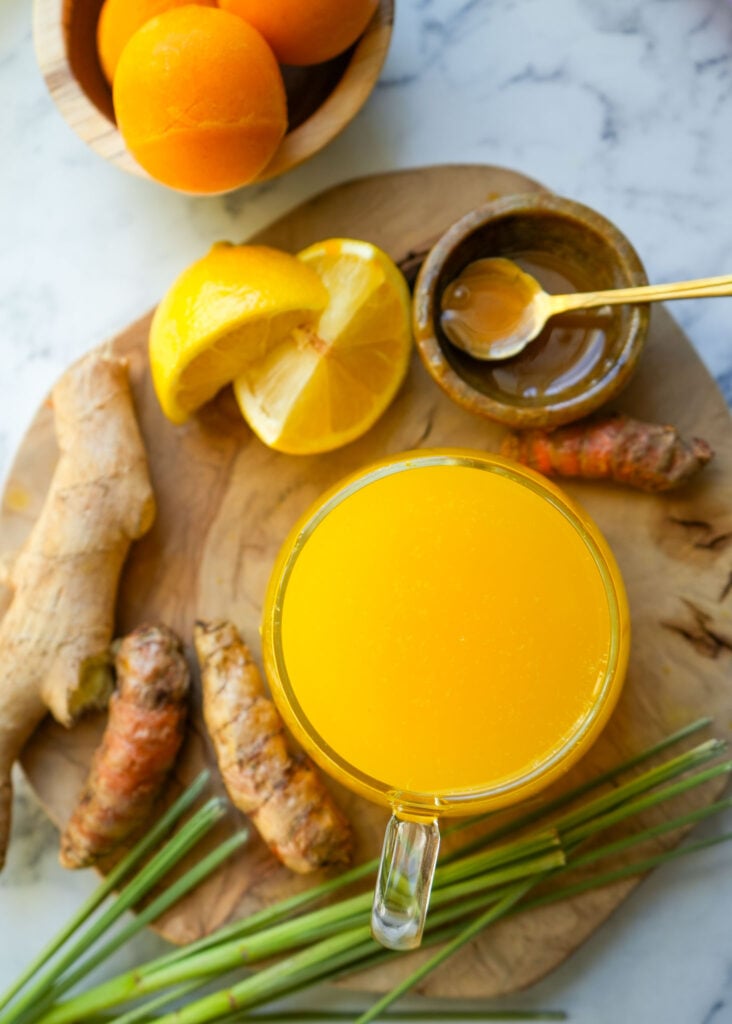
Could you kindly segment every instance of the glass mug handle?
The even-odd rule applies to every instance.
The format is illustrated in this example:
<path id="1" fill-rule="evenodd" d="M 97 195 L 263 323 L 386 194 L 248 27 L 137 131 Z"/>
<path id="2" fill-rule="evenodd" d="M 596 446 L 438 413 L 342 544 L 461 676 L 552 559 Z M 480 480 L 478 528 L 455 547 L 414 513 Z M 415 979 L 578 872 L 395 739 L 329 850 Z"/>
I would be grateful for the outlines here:
<path id="1" fill-rule="evenodd" d="M 372 935 L 383 946 L 396 950 L 412 950 L 420 945 L 427 913 L 440 843 L 440 834 L 436 818 L 425 822 L 404 820 L 393 814 L 387 826 L 376 885 L 371 920 Z"/>

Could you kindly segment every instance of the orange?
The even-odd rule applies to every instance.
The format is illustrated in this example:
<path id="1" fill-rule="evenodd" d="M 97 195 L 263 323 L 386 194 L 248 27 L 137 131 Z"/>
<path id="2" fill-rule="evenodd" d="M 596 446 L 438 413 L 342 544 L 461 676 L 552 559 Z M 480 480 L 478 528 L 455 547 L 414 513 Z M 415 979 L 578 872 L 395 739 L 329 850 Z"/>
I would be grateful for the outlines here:
<path id="1" fill-rule="evenodd" d="M 192 2 L 211 7 L 216 6 L 216 0 L 104 0 L 97 26 L 97 47 L 100 61 L 104 74 L 111 85 L 116 67 L 124 47 L 134 33 L 148 21 L 154 17 L 172 8 L 182 6 Z"/>
<path id="2" fill-rule="evenodd" d="M 192 193 L 216 193 L 239 187 L 253 180 L 270 161 L 287 128 L 286 94 L 278 65 L 272 51 L 258 31 L 236 16 L 216 8 L 191 5 L 172 9 L 150 20 L 134 34 L 123 51 L 115 74 L 113 96 L 118 126 L 132 155 L 153 178 L 173 188 Z"/>
<path id="3" fill-rule="evenodd" d="M 219 0 L 220 7 L 237 15 L 258 29 L 267 40 L 281 63 L 297 65 L 308 65 L 329 60 L 353 44 L 365 29 L 378 6 L 378 0 Z"/>

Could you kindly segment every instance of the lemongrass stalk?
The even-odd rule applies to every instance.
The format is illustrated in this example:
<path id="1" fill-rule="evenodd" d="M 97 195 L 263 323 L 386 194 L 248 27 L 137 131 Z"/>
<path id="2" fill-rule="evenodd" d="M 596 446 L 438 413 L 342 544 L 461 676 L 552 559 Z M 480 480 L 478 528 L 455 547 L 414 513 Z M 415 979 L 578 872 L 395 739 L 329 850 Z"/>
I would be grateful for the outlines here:
<path id="1" fill-rule="evenodd" d="M 196 980 L 179 986 L 171 991 L 167 991 L 148 1001 L 143 1005 L 137 1007 L 121 1015 L 115 1015 L 109 1019 L 111 1024 L 139 1024 L 148 1020 L 152 1013 L 183 997 L 188 995 L 206 983 L 196 979 Z"/>
<path id="2" fill-rule="evenodd" d="M 157 822 L 115 866 L 69 921 L 41 951 L 0 998 L 1 1011 L 58 951 L 131 872 L 136 865 L 157 845 L 200 795 L 209 779 L 210 773 L 205 769 L 164 813 Z"/>
<path id="3" fill-rule="evenodd" d="M 460 948 L 475 937 L 486 927 L 500 918 L 551 904 L 647 871 L 668 861 L 683 857 L 732 839 L 732 832 L 722 836 L 702 841 L 610 871 L 526 902 L 519 902 L 537 884 L 537 880 L 531 880 L 512 887 L 502 900 L 461 930 L 445 947 L 359 1018 L 356 1024 L 365 1024 L 381 1016 L 385 1009 Z M 226 1022 L 241 1019 L 228 1013 L 234 1001 L 240 1010 L 258 1004 L 249 982 L 261 981 L 263 974 L 277 971 L 284 964 L 279 964 L 231 988 L 193 1004 L 181 1011 L 158 1019 L 157 1024 L 203 1024 L 221 1019 L 220 1008 Z M 367 956 L 375 946 L 372 940 L 353 947 L 348 945 L 347 935 L 345 947 L 341 951 L 340 963 L 335 960 L 324 969 L 331 974 L 329 967 L 343 969 L 342 960 L 356 962 L 365 954 L 369 963 L 377 958 Z M 319 956 L 312 950 L 302 951 L 288 961 L 290 965 L 310 954 L 308 958 L 316 969 L 313 980 L 323 977 L 323 960 L 322 949 Z M 272 994 L 293 990 L 284 985 Z M 380 953 L 379 959 L 399 954 Z M 264 991 L 259 997 L 270 998 Z M 363 936 L 367 929 L 357 929 Z M 260 983 L 259 988 L 268 989 Z"/>
<path id="4" fill-rule="evenodd" d="M 701 766 L 719 755 L 727 747 L 724 742 L 712 739 L 654 768 L 608 793 L 602 795 L 563 816 L 552 820 L 553 827 L 562 834 L 566 833 L 591 819 L 615 808 L 636 796 L 641 795 L 672 779 Z"/>
<path id="5" fill-rule="evenodd" d="M 219 928 L 213 933 L 159 958 L 155 962 L 156 967 L 175 962 L 211 948 L 223 942 L 246 936 L 261 929 L 270 927 L 293 917 L 296 912 L 321 901 L 336 892 L 375 873 L 380 859 L 376 858 L 342 873 L 312 888 L 288 897 L 269 907 L 264 908 L 239 921 L 232 922 Z"/>
<path id="6" fill-rule="evenodd" d="M 295 913 L 376 872 L 380 858 L 375 858 L 315 887 L 287 898 L 268 908 L 263 909 L 238 922 L 233 922 L 219 929 L 214 933 L 158 959 L 156 963 L 160 965 L 182 959 L 229 939 L 245 936 L 261 928 L 270 926 L 292 917 Z M 441 867 L 486 845 L 515 832 L 570 804 L 589 792 L 616 779 L 712 724 L 712 718 L 703 717 L 681 728 L 645 750 L 601 774 L 575 787 L 551 801 L 507 823 L 501 827 L 441 857 Z M 453 824 L 443 831 L 443 839 L 491 818 L 495 811 Z"/>
<path id="7" fill-rule="evenodd" d="M 459 882 L 433 893 L 430 903 L 431 908 L 446 906 L 465 897 L 474 895 L 510 884 L 518 880 L 560 869 L 566 865 L 565 853 L 558 849 L 551 852 L 483 875 L 476 879 L 472 878 Z"/>
<path id="8" fill-rule="evenodd" d="M 727 798 L 658 824 L 649 828 L 588 852 L 580 856 L 571 858 L 568 862 L 568 868 L 573 869 L 595 863 L 599 860 L 622 853 L 635 846 L 690 825 L 696 824 L 705 819 L 732 807 L 732 798 Z"/>
<path id="9" fill-rule="evenodd" d="M 587 837 L 637 815 L 658 804 L 675 798 L 722 775 L 732 773 L 732 761 L 718 764 L 700 772 L 688 776 L 674 783 L 652 791 L 636 799 L 624 803 L 605 814 L 563 831 L 565 845 L 573 845 L 584 841 Z"/>
<path id="10" fill-rule="evenodd" d="M 264 924 L 271 926 L 282 923 L 281 918 L 291 919 L 293 910 L 306 905 L 335 891 L 339 888 L 371 873 L 378 867 L 378 858 L 374 861 L 355 869 L 312 890 L 318 896 L 311 899 L 305 899 L 309 893 L 301 893 L 274 906 L 258 912 L 241 922 L 226 926 L 212 935 L 157 959 L 150 967 L 154 970 L 185 960 L 206 950 L 221 947 L 226 941 L 235 941 L 251 934 Z M 555 831 L 549 830 L 494 848 L 486 853 L 477 855 L 464 865 L 454 864 L 444 868 L 438 866 L 434 884 L 435 888 L 461 877 L 468 877 L 490 867 L 532 855 L 559 845 L 559 840 Z M 353 899 L 349 913 L 362 909 L 370 909 L 371 895 L 367 893 Z M 333 908 L 310 912 L 329 915 Z"/>
<path id="11" fill-rule="evenodd" d="M 670 851 L 666 851 L 662 853 L 583 880 L 550 892 L 525 903 L 520 908 L 521 912 L 528 911 L 557 902 L 569 899 L 591 890 L 607 886 L 622 880 L 644 874 L 656 867 L 671 861 L 685 857 L 700 851 L 732 840 L 732 832 L 712 838 L 691 843 Z"/>
<path id="12" fill-rule="evenodd" d="M 368 921 L 373 895 L 368 892 L 273 927 L 254 935 L 212 946 L 192 957 L 169 960 L 164 957 L 97 987 L 100 1008 L 107 1008 L 185 981 L 193 976 L 205 978 L 215 976 L 233 968 L 267 959 L 310 941 L 316 941 L 352 924 Z M 492 862 L 505 866 L 492 872 L 485 871 L 478 881 L 471 884 L 470 880 L 447 889 L 447 897 L 437 895 L 441 892 L 439 884 L 433 897 L 438 904 L 481 889 L 499 886 L 516 877 L 526 877 L 538 869 L 529 856 L 535 850 L 555 850 L 549 860 L 538 860 L 539 865 L 559 866 L 564 859 L 555 834 L 543 832 L 538 836 L 529 838 L 521 844 L 508 844 L 480 857 L 485 870 Z M 82 1011 L 67 1003 L 55 1008 L 44 1020 L 49 1024 L 62 1024 L 74 1020 L 73 1013 Z M 518 858 L 517 868 L 509 868 L 503 863 Z"/>
<path id="13" fill-rule="evenodd" d="M 225 803 L 215 796 L 200 808 L 125 887 L 111 906 L 84 932 L 46 973 L 38 977 L 20 996 L 13 1006 L 0 1015 L 0 1024 L 16 1024 L 23 1021 L 26 1012 L 35 1011 L 40 1000 L 47 995 L 61 975 L 87 951 L 93 942 L 100 938 L 123 913 L 138 903 L 213 826 L 222 816 L 225 810 Z"/>
<path id="14" fill-rule="evenodd" d="M 340 928 L 353 924 L 357 914 L 367 913 L 372 900 L 369 893 L 329 906 L 250 937 L 246 943 L 232 942 L 213 946 L 195 956 L 168 963 L 163 958 L 104 984 L 95 990 L 98 1008 L 108 1008 L 193 977 L 213 977 L 234 966 L 283 953 L 296 944 L 323 938 Z M 664 778 L 687 771 L 692 766 L 717 754 L 720 745 L 708 743 L 649 771 L 615 792 L 636 793 L 656 785 Z M 50 1012 L 46 1024 L 62 1024 L 75 1020 L 73 1008 L 82 1009 L 73 1000 Z M 588 804 L 584 814 L 591 819 L 608 804 L 606 795 Z M 498 859 L 506 853 L 500 848 L 492 854 Z M 520 844 L 511 844 L 514 855 L 522 849 Z M 477 891 L 478 887 L 462 889 L 463 894 Z M 659 794 L 654 794 L 650 805 L 659 802 Z M 483 908 L 490 901 L 481 896 Z M 472 906 L 480 905 L 479 900 L 473 899 Z M 533 842 L 535 837 L 528 837 L 527 842 Z"/>
<path id="15" fill-rule="evenodd" d="M 702 717 L 690 723 L 618 765 L 584 782 L 553 799 L 538 806 L 517 818 L 490 832 L 487 837 L 491 841 L 502 838 L 520 828 L 524 828 L 569 805 L 600 786 L 614 782 L 620 776 L 648 761 L 712 724 L 711 717 Z M 454 832 L 474 826 L 493 816 L 494 812 L 487 813 L 458 823 L 449 831 Z M 471 844 L 477 849 L 485 837 L 480 837 Z M 463 854 L 468 851 L 463 847 Z"/>
<path id="16" fill-rule="evenodd" d="M 506 1022 L 517 1021 L 567 1021 L 567 1015 L 564 1011 L 550 1010 L 495 1009 L 473 1010 L 446 1010 L 400 1011 L 386 1012 L 379 1018 L 384 1021 L 403 1022 L 447 1022 L 452 1021 L 456 1023 L 490 1021 Z M 286 1011 L 261 1014 L 251 1014 L 236 1019 L 271 1024 L 318 1024 L 318 1022 L 353 1022 L 354 1012 L 348 1011 Z"/>
<path id="17" fill-rule="evenodd" d="M 561 845 L 558 833 L 553 828 L 527 835 L 521 838 L 486 851 L 459 858 L 443 866 L 438 866 L 435 875 L 433 889 L 478 875 L 488 867 L 492 868 L 504 864 L 509 864 L 557 848 Z"/>
<path id="18" fill-rule="evenodd" d="M 104 1009 L 197 978 L 206 980 L 245 964 L 250 965 L 311 941 L 321 940 L 351 925 L 368 925 L 372 896 L 368 893 L 337 905 L 311 914 L 309 927 L 304 925 L 307 918 L 297 919 L 251 937 L 245 942 L 238 940 L 201 953 L 194 962 L 178 961 L 151 973 L 130 972 L 129 983 L 123 986 L 108 984 L 96 988 L 95 1009 Z M 525 878 L 558 867 L 565 862 L 563 851 L 556 849 L 550 853 L 484 874 L 478 879 L 469 879 L 438 891 L 433 898 L 436 906 L 487 889 L 501 887 L 518 878 Z M 77 1019 L 87 1010 L 83 996 L 55 1008 L 44 1018 L 44 1024 L 66 1024 Z M 460 911 L 455 907 L 452 916 Z"/>
<path id="19" fill-rule="evenodd" d="M 270 998 L 304 973 L 320 977 L 329 970 L 329 963 L 337 957 L 346 962 L 350 959 L 356 960 L 375 947 L 368 925 L 363 925 L 325 939 L 223 990 L 211 994 L 178 1010 L 159 1018 L 158 1024 L 205 1024 L 227 1014 L 245 1009 L 264 996 Z"/>
<path id="20" fill-rule="evenodd" d="M 86 958 L 74 971 L 63 977 L 50 994 L 54 999 L 75 985 L 92 970 L 108 958 L 148 924 L 158 918 L 180 899 L 199 884 L 215 870 L 249 838 L 248 830 L 242 830 L 228 838 L 163 891 L 160 895 L 134 917 L 131 921 L 90 957 Z"/>
<path id="21" fill-rule="evenodd" d="M 570 857 L 566 865 L 567 872 L 585 863 L 603 859 L 616 853 L 626 851 L 633 846 L 642 844 L 650 839 L 675 830 L 687 824 L 697 823 L 717 813 L 727 806 L 732 806 L 732 798 L 703 807 L 625 838 L 595 849 L 585 856 L 576 858 Z M 496 902 L 505 895 L 506 889 L 499 888 L 491 892 L 488 898 L 483 894 L 479 894 L 470 899 L 464 900 L 460 906 L 464 916 L 484 909 L 487 903 Z M 456 916 L 453 908 L 448 906 L 445 911 L 437 911 L 428 918 L 428 929 L 439 926 L 445 921 L 453 921 Z M 607 825 L 599 825 L 597 831 L 602 831 Z M 558 875 L 564 873 L 561 869 L 553 874 Z"/>
<path id="22" fill-rule="evenodd" d="M 501 901 L 479 916 L 437 953 L 413 972 L 357 1019 L 356 1024 L 368 1024 L 382 1015 L 383 1011 L 492 923 L 516 909 L 523 911 L 552 903 L 635 875 L 642 874 L 656 866 L 732 839 L 732 832 L 722 836 L 703 841 L 640 861 L 583 881 L 525 904 L 521 901 L 541 879 L 524 882 L 509 890 Z"/>
<path id="23" fill-rule="evenodd" d="M 130 972 L 125 989 L 125 977 L 113 979 L 112 986 L 117 985 L 113 1003 L 104 1002 L 103 1006 L 114 1005 L 177 982 L 182 978 L 190 978 L 192 969 L 199 977 L 211 977 L 228 968 L 227 956 L 232 956 L 235 951 L 215 945 L 205 952 L 215 951 L 224 955 L 221 960 L 207 956 L 186 957 L 180 961 L 186 965 L 185 972 L 179 975 L 161 969 L 159 960 L 135 972 Z M 607 796 L 613 796 L 613 803 L 658 785 L 660 781 L 685 771 L 717 754 L 721 748 L 720 744 L 712 742 L 688 752 L 659 767 L 651 770 L 624 787 L 591 803 L 583 812 L 584 818 L 601 817 L 600 812 L 607 808 Z M 293 922 L 284 923 L 286 929 L 296 928 L 300 940 L 327 937 L 328 929 L 348 927 L 354 923 L 354 915 L 366 911 L 371 897 L 365 894 L 350 901 L 343 901 L 335 906 L 315 911 Z M 264 938 L 267 942 L 260 949 L 261 955 L 275 955 L 293 947 L 282 944 L 287 935 L 276 927 L 254 937 L 255 946 Z M 520 857 L 522 846 L 520 842 L 507 845 L 512 847 L 512 855 Z M 460 890 L 463 894 L 479 891 L 481 884 Z M 491 857 L 506 857 L 505 851 L 491 851 Z M 71 1014 L 71 1004 L 66 1003 L 59 1011 Z M 242 963 L 242 951 L 240 946 L 236 951 L 237 962 Z M 141 979 L 146 983 L 144 992 L 140 992 Z M 72 1014 L 62 1018 L 69 1021 L 76 1019 Z M 149 973 L 154 974 L 154 985 L 150 984 Z M 530 836 L 527 841 L 534 842 L 537 836 Z M 652 799 L 656 803 L 660 798 L 657 793 Z M 565 816 L 561 821 L 565 823 L 572 816 Z M 483 908 L 488 901 L 482 896 Z M 457 913 L 465 914 L 464 906 Z M 262 952 L 268 945 L 267 954 Z M 131 979 L 134 986 L 128 986 Z"/>
<path id="24" fill-rule="evenodd" d="M 504 916 L 537 884 L 540 879 L 533 879 L 513 885 L 503 898 L 470 923 L 455 937 L 390 991 L 374 1003 L 371 1008 L 357 1018 L 356 1024 L 366 1024 L 380 1017 L 382 1013 L 398 999 L 441 964 L 474 938 L 490 924 Z M 191 1024 L 200 1024 L 200 1022 L 191 1022 Z"/>

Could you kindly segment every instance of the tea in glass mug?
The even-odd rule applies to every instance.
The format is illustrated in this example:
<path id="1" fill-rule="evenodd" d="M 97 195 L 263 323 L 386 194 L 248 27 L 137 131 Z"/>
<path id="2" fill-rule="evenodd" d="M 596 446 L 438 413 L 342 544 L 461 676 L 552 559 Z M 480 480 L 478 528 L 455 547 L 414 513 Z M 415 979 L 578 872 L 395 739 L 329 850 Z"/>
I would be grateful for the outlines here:
<path id="1" fill-rule="evenodd" d="M 627 664 L 630 632 L 627 602 L 618 566 L 595 523 L 558 488 L 532 471 L 495 455 L 460 449 L 409 452 L 377 463 L 335 486 L 295 525 L 278 556 L 268 588 L 263 621 L 264 660 L 273 695 L 289 727 L 313 759 L 332 777 L 367 798 L 392 808 L 374 900 L 371 931 L 382 944 L 395 949 L 415 948 L 421 940 L 439 845 L 439 818 L 494 810 L 526 799 L 556 780 L 585 753 L 606 723 L 619 696 Z"/>

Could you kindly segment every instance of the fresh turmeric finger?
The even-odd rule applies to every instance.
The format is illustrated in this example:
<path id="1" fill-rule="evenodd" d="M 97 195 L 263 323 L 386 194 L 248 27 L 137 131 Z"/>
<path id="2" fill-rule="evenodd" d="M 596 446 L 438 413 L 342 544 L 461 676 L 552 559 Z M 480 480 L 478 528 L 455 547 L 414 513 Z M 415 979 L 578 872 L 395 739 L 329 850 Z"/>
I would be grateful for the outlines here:
<path id="1" fill-rule="evenodd" d="M 337 807 L 313 765 L 304 755 L 295 756 L 289 749 L 282 721 L 272 701 L 268 698 L 259 672 L 246 645 L 233 625 L 227 622 L 199 623 L 195 627 L 194 639 L 202 674 L 204 718 L 215 749 L 224 784 L 234 805 L 248 815 L 264 840 L 278 859 L 293 871 L 306 873 L 327 865 L 349 862 L 351 850 L 351 834 L 348 822 Z"/>
<path id="2" fill-rule="evenodd" d="M 174 762 L 183 738 L 186 718 L 189 675 L 179 639 L 165 626 L 141 626 L 121 641 L 116 656 L 117 688 L 110 700 L 108 723 L 100 746 L 95 753 L 89 775 L 80 799 L 61 839 L 60 861 L 65 868 L 86 867 L 110 852 L 147 822 Z"/>
<path id="3" fill-rule="evenodd" d="M 714 453 L 706 441 L 696 438 L 686 442 L 672 426 L 642 422 L 623 415 L 617 415 L 578 422 L 552 431 L 532 430 L 508 435 L 503 441 L 501 453 L 544 474 L 591 479 L 609 479 L 649 492 L 661 492 L 682 486 L 710 461 Z"/>

